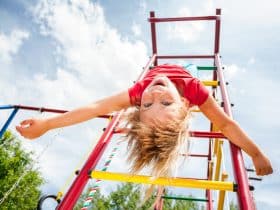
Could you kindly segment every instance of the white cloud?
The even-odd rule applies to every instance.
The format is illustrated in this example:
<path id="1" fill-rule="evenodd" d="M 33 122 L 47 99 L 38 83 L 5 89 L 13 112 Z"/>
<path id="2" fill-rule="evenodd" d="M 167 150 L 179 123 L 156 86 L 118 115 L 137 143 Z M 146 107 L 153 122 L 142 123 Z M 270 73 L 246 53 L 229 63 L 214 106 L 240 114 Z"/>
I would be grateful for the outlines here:
<path id="1" fill-rule="evenodd" d="M 147 8 L 147 4 L 145 0 L 140 0 L 139 3 L 139 13 L 145 15 L 146 15 Z"/>
<path id="2" fill-rule="evenodd" d="M 142 32 L 141 31 L 141 26 L 137 24 L 134 22 L 133 23 L 133 24 L 131 28 L 132 32 L 133 32 L 134 36 L 140 36 Z"/>
<path id="3" fill-rule="evenodd" d="M 16 54 L 20 48 L 24 40 L 29 38 L 29 32 L 25 31 L 26 30 L 14 29 L 9 36 L 1 32 L 0 33 L 0 58 L 5 62 L 10 63 L 12 60 L 12 56 Z"/>
<path id="4" fill-rule="evenodd" d="M 180 22 L 172 23 L 167 25 L 167 37 L 170 39 L 177 39 L 181 40 L 185 42 L 194 42 L 198 40 L 202 31 L 204 30 L 204 25 L 202 22 L 196 21 L 195 22 L 191 21 L 193 22 Z M 192 12 L 187 8 L 185 7 L 183 8 L 181 8 L 178 12 L 178 16 L 183 17 L 193 16 Z"/>
<path id="5" fill-rule="evenodd" d="M 51 5 L 43 1 L 35 8 L 35 17 L 39 17 L 37 20 L 41 27 L 43 34 L 52 37 L 56 40 L 60 50 L 57 54 L 63 57 L 67 67 L 76 73 L 81 82 L 89 88 L 96 88 L 100 85 L 100 81 L 104 81 L 104 84 L 110 84 L 110 87 L 106 87 L 107 90 L 111 90 L 125 88 L 128 86 L 128 82 L 134 80 L 143 65 L 147 62 L 146 47 L 144 43 L 140 41 L 131 42 L 120 36 L 116 30 L 107 24 L 102 9 L 98 4 L 94 4 L 87 1 L 73 1 L 70 7 L 65 1 L 55 1 Z"/>
<path id="6" fill-rule="evenodd" d="M 215 8 L 214 2 L 215 1 L 211 0 L 207 0 L 203 2 L 202 8 L 201 10 L 202 14 L 212 14 L 216 7 Z M 218 1 L 215 2 L 216 4 Z"/>
<path id="7" fill-rule="evenodd" d="M 202 33 L 207 29 L 206 21 L 189 21 L 185 22 L 173 22 L 170 24 L 168 24 L 167 31 L 167 35 L 169 39 L 179 39 L 179 41 L 188 42 L 195 42 L 200 39 L 202 34 L 203 34 L 204 37 L 206 35 Z M 195 5 L 189 6 L 189 4 L 182 4 L 180 8 L 177 13 L 178 18 L 179 17 L 185 17 L 200 16 L 213 14 L 215 7 L 213 0 L 206 0 Z"/>
<path id="8" fill-rule="evenodd" d="M 27 75 L 21 75 L 12 68 L 9 69 L 16 75 L 17 82 L 8 80 L 0 83 L 1 88 L 10 90 L 2 95 L 4 103 L 15 103 L 27 105 L 66 109 L 71 109 L 121 90 L 128 88 L 137 77 L 148 60 L 146 45 L 141 41 L 136 40 L 132 42 L 121 36 L 118 31 L 110 26 L 105 19 L 102 7 L 98 4 L 83 0 L 63 1 L 49 1 L 41 0 L 32 10 L 35 22 L 40 29 L 42 35 L 52 42 L 55 60 L 48 60 L 53 63 L 59 62 L 52 72 L 56 72 L 50 77 L 46 74 L 38 73 L 34 69 Z M 89 144 L 88 140 L 92 139 L 93 131 L 100 130 L 98 124 L 91 125 L 87 122 L 85 127 L 77 125 L 64 131 L 60 138 L 54 139 L 57 144 L 53 144 L 40 161 L 40 165 L 45 178 L 49 181 L 48 185 L 52 188 L 62 185 L 68 174 L 72 173 L 74 165 L 82 155 L 87 148 Z M 0 36 L 11 42 L 15 42 L 17 47 L 7 48 L 8 44 L 4 45 L 1 49 L 7 49 L 6 58 L 16 53 L 20 46 L 23 40 L 29 37 L 28 32 L 15 32 L 9 40 L 6 36 Z M 32 143 L 25 140 L 22 142 L 38 152 L 42 146 L 52 136 L 47 134 L 42 139 Z M 26 115 L 19 115 L 11 127 L 12 128 L 21 120 L 27 117 L 34 117 L 33 113 Z M 87 128 L 92 132 L 84 132 Z"/>
<path id="9" fill-rule="evenodd" d="M 55 69 L 56 73 L 50 78 L 43 74 L 38 74 L 20 75 L 13 69 L 7 69 L 1 65 L 3 69 L 14 71 L 17 77 L 10 80 L 3 80 L 3 70 L 1 74 L 0 90 L 9 90 L 1 93 L 3 103 L 16 103 L 50 106 L 54 108 L 72 108 L 84 103 L 109 94 L 116 89 L 121 89 L 128 85 L 137 75 L 147 60 L 146 46 L 140 41 L 131 42 L 121 36 L 116 29 L 109 26 L 104 16 L 103 10 L 99 5 L 86 0 L 87 1 L 69 1 L 69 4 L 64 1 L 41 1 L 37 6 L 34 12 L 34 18 L 37 22 L 42 34 L 56 43 L 54 50 L 57 61 L 62 61 Z M 257 75 L 246 66 L 248 70 L 235 64 L 230 64 L 224 72 L 233 81 L 229 88 L 236 87 L 238 91 L 230 95 L 240 99 L 240 87 L 244 88 L 242 95 L 243 106 L 246 103 L 242 111 L 242 103 L 237 103 L 234 108 L 238 115 L 243 115 L 243 119 L 250 119 L 254 132 L 266 132 L 265 127 L 279 127 L 279 110 L 275 108 L 280 104 L 279 99 L 275 91 L 279 89 L 278 83 L 263 75 Z M 49 181 L 48 186 L 61 186 L 64 181 L 75 168 L 77 160 L 91 144 L 93 133 L 96 129 L 96 124 L 89 123 L 87 128 L 75 126 L 66 129 L 42 158 L 41 164 L 43 173 Z M 245 25 L 259 24 L 275 15 L 279 10 L 279 3 L 267 4 L 261 11 L 260 3 L 253 1 L 254 5 L 258 3 L 258 10 L 247 11 L 248 6 L 240 7 L 240 3 L 227 4 L 222 11 L 225 21 L 233 17 L 236 24 Z M 256 140 L 275 162 L 275 167 L 279 167 L 279 153 L 275 149 L 277 145 L 277 133 L 273 133 L 276 138 L 260 138 Z M 15 51 L 5 45 L 2 37 L 12 37 L 12 33 L 9 35 L 1 34 L 0 51 L 0 57 L 12 58 L 22 46 L 22 42 L 14 42 L 19 44 Z M 191 15 L 213 14 L 212 5 L 213 1 L 206 1 L 203 7 L 199 6 L 199 10 L 191 10 Z M 265 196 L 271 194 L 270 188 L 263 185 L 266 181 L 261 185 L 268 190 L 259 189 L 256 198 L 264 202 L 279 205 Z M 40 140 L 28 142 L 37 152 L 37 146 L 45 143 L 52 135 L 46 135 Z M 204 30 L 202 25 L 190 27 L 193 36 L 198 35 Z M 113 170 L 125 162 L 117 157 L 112 166 Z M 143 0 L 140 4 L 146 17 L 147 2 Z M 194 171 L 201 165 L 189 164 L 190 172 Z M 277 172 L 271 177 L 277 181 L 274 186 L 279 186 L 279 180 Z M 34 37 L 27 35 L 21 35 L 21 41 Z M 181 9 L 182 15 L 190 13 L 187 9 Z M 4 112 L 2 119 L 7 119 L 9 113 Z M 275 17 L 272 22 L 266 22 L 266 24 L 280 21 Z M 177 30 L 183 35 L 190 32 Z M 18 116 L 17 121 L 25 118 L 25 116 Z M 3 54 L 3 49 L 8 49 L 9 53 Z M 270 13 L 268 7 L 275 7 Z M 260 17 L 260 11 L 267 15 Z M 201 8 L 210 11 L 204 13 Z M 231 27 L 228 21 L 226 26 Z M 185 8 L 186 4 L 179 7 Z M 195 41 L 196 37 L 189 41 Z M 247 4 L 252 5 L 250 0 Z M 223 25 L 222 29 L 227 30 Z M 179 41 L 185 37 L 181 37 Z"/>
<path id="10" fill-rule="evenodd" d="M 222 13 L 226 15 L 225 17 L 234 20 L 235 23 L 241 24 L 245 25 L 250 24 L 250 27 L 255 26 L 259 28 L 264 25 L 267 26 L 272 26 L 279 25 L 279 18 L 277 18 L 279 14 L 280 6 L 280 2 L 276 0 L 273 0 L 268 4 L 263 1 L 247 0 L 249 1 L 242 1 L 242 3 L 238 3 L 234 1 L 228 1 L 220 0 L 220 4 L 224 12 Z M 252 4 L 255 7 L 249 11 L 248 12 L 248 8 L 252 8 Z"/>
<path id="11" fill-rule="evenodd" d="M 40 28 L 42 35 L 50 38 L 55 41 L 56 45 L 54 49 L 57 60 L 62 60 L 63 65 L 57 65 L 52 79 L 43 74 L 35 74 L 31 75 L 27 78 L 22 75 L 17 75 L 23 78 L 18 82 L 13 95 L 11 98 L 16 99 L 22 104 L 29 104 L 40 106 L 57 108 L 70 109 L 92 101 L 126 88 L 130 86 L 140 73 L 148 58 L 145 44 L 140 41 L 131 42 L 121 36 L 116 29 L 112 28 L 106 21 L 104 16 L 102 7 L 89 1 L 73 1 L 68 4 L 67 1 L 41 1 L 34 9 L 34 18 Z M 96 126 L 90 126 L 87 122 L 86 124 L 91 131 L 85 133 L 85 128 L 76 126 L 70 129 L 65 129 L 65 132 L 58 138 L 54 140 L 59 143 L 53 146 L 49 149 L 41 160 L 41 169 L 44 176 L 49 182 L 47 187 L 57 189 L 65 183 L 64 181 L 73 171 L 76 164 L 89 145 L 87 139 L 92 139 L 93 134 L 91 130 L 97 130 Z M 42 138 L 41 144 L 51 138 L 50 134 Z M 33 145 L 33 149 L 40 151 L 40 146 Z M 126 162 L 121 160 L 122 164 Z"/>
<path id="12" fill-rule="evenodd" d="M 254 57 L 251 57 L 248 62 L 248 64 L 255 64 L 256 61 Z"/>
<path id="13" fill-rule="evenodd" d="M 224 65 L 225 69 L 225 75 L 227 79 L 231 79 L 236 76 L 237 76 L 237 75 L 240 71 L 240 67 L 235 64 L 232 64 L 228 65 Z"/>

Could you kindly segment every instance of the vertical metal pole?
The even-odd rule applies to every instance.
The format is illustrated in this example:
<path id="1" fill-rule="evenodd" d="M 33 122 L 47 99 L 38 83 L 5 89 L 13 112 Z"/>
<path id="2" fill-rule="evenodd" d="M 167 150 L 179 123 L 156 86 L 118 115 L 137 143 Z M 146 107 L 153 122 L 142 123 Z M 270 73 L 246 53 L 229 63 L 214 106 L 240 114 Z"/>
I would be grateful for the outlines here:
<path id="1" fill-rule="evenodd" d="M 207 204 L 207 210 L 211 210 L 213 209 L 212 194 L 210 189 L 206 189 L 206 197 L 208 201 Z M 208 180 L 211 180 L 211 175 L 212 171 L 211 166 L 212 168 L 211 160 L 208 160 L 208 165 L 207 176 Z"/>
<path id="2" fill-rule="evenodd" d="M 152 45 L 152 54 L 154 55 L 156 54 L 157 56 L 157 49 L 156 34 L 156 25 L 155 25 L 156 23 L 154 22 L 149 23 L 151 24 L 151 29 Z M 152 11 L 150 13 L 150 18 L 154 18 L 155 17 L 155 13 L 156 12 Z M 154 62 L 155 67 L 157 64 L 158 66 L 158 59 L 156 58 Z"/>
<path id="3" fill-rule="evenodd" d="M 18 111 L 18 107 L 17 109 L 16 107 L 10 115 L 8 119 L 2 128 L 0 132 L 0 137 L 1 139 L 3 135 L 7 129 L 9 125 L 15 116 Z"/>
<path id="4" fill-rule="evenodd" d="M 220 24 L 221 22 L 220 17 L 221 13 L 221 9 L 216 9 L 216 15 L 219 16 L 216 20 L 215 23 L 215 31 L 214 48 L 214 54 L 217 53 L 219 53 L 220 31 Z M 207 210 L 211 210 L 209 209 L 213 208 L 213 203 L 211 197 L 212 197 L 211 192 L 210 190 L 208 193 L 207 191 L 207 199 L 209 200 L 207 204 Z M 213 71 L 213 81 L 216 81 L 217 79 L 217 71 Z M 215 126 L 211 123 L 211 130 L 216 130 Z M 212 96 L 215 98 L 216 98 L 216 95 L 214 89 L 213 90 Z M 214 144 L 216 145 L 218 141 L 216 138 Z M 215 146 L 214 148 L 214 154 L 215 152 Z M 215 60 L 214 62 L 214 67 L 215 65 Z"/>
<path id="5" fill-rule="evenodd" d="M 219 193 L 218 206 L 217 210 L 222 210 L 224 209 L 224 205 L 225 195 L 226 191 L 222 190 L 220 190 Z M 222 181 L 226 181 L 228 177 L 228 174 L 224 172 L 223 174 L 222 172 Z"/>
<path id="6" fill-rule="evenodd" d="M 216 9 L 216 15 L 219 17 L 216 19 L 215 26 L 215 37 L 214 50 L 214 54 L 215 54 L 219 53 L 220 41 L 220 30 L 221 18 L 220 14 L 221 16 L 221 9 Z"/>
<path id="7" fill-rule="evenodd" d="M 115 128 L 119 121 L 120 116 L 122 112 L 122 111 L 116 115 L 109 124 L 107 128 L 104 132 L 85 164 L 79 173 L 79 174 L 72 184 L 70 188 L 57 208 L 59 210 L 68 210 L 73 209 L 89 178 L 89 171 L 96 166 L 103 153 L 105 149 L 109 143 L 113 134 L 113 129 Z"/>
<path id="8" fill-rule="evenodd" d="M 165 199 L 161 198 L 159 208 L 159 210 L 163 210 L 164 200 Z"/>
<path id="9" fill-rule="evenodd" d="M 221 180 L 220 179 L 221 163 L 222 163 L 223 155 L 222 144 L 223 146 L 223 140 L 219 140 L 218 144 L 216 160 L 217 159 L 216 161 L 215 172 L 214 180 L 217 181 Z"/>
<path id="10" fill-rule="evenodd" d="M 221 9 L 216 9 L 216 15 L 219 16 L 216 20 L 215 23 L 215 32 L 214 49 L 214 54 L 217 53 L 219 53 L 220 37 L 220 24 L 221 22 L 220 17 L 221 13 Z M 208 210 L 210 210 L 210 208 L 213 208 L 213 203 L 211 197 L 208 197 L 207 195 L 207 197 L 209 200 L 207 207 L 208 207 Z M 217 79 L 217 71 L 213 71 L 213 81 L 216 81 Z M 214 90 L 212 94 L 215 99 L 216 97 L 215 92 Z M 211 126 L 212 130 L 217 128 L 213 128 L 215 127 L 211 122 Z M 218 141 L 216 138 L 214 144 L 216 145 Z M 214 62 L 214 67 L 215 65 L 215 60 Z M 215 148 L 214 151 L 215 153 Z"/>
<path id="11" fill-rule="evenodd" d="M 85 164 L 81 170 L 79 174 L 72 184 L 68 191 L 65 195 L 62 201 L 56 209 L 59 210 L 64 210 L 73 209 L 75 204 L 76 203 L 90 176 L 88 173 L 89 173 L 91 169 L 95 168 L 105 149 L 109 143 L 111 138 L 114 133 L 114 129 L 117 125 L 120 117 L 123 112 L 124 111 L 120 111 L 117 115 L 113 117 L 107 128 L 101 137 Z M 147 72 L 149 69 L 150 64 L 154 61 L 155 57 L 154 55 L 148 62 L 144 68 L 141 74 L 138 78 L 137 81 L 141 80 Z"/>
<path id="12" fill-rule="evenodd" d="M 208 155 L 208 160 L 207 175 L 207 179 L 210 180 L 212 179 L 212 171 L 211 167 L 213 166 L 211 166 L 212 158 L 212 145 L 211 141 L 212 142 L 211 138 L 209 138 Z M 212 210 L 213 205 L 212 200 L 212 194 L 210 189 L 206 189 L 206 197 L 208 201 L 207 204 L 207 210 Z M 211 122 L 210 127 L 210 131 L 211 133 L 213 129 L 212 128 L 213 126 Z"/>
<path id="13" fill-rule="evenodd" d="M 232 160 L 233 164 L 235 180 L 238 185 L 238 189 L 237 194 L 239 202 L 239 207 L 243 210 L 243 209 L 250 210 L 256 209 L 251 192 L 250 193 L 248 179 L 244 164 L 244 161 L 240 148 L 235 145 L 231 143 L 230 142 L 230 147 Z M 230 104 L 225 82 L 221 66 L 221 63 L 219 54 L 215 54 L 215 64 L 217 67 L 217 72 L 220 83 L 220 87 L 221 91 L 222 99 L 224 103 L 224 108 L 225 112 L 229 115 L 230 118 L 232 118 L 231 106 Z"/>
<path id="14" fill-rule="evenodd" d="M 157 196 L 156 200 L 159 200 L 155 203 L 154 210 L 162 210 L 163 208 L 164 203 L 164 199 L 162 197 L 164 194 L 165 190 L 163 186 L 159 186 L 157 191 L 157 195 L 155 196 Z"/>

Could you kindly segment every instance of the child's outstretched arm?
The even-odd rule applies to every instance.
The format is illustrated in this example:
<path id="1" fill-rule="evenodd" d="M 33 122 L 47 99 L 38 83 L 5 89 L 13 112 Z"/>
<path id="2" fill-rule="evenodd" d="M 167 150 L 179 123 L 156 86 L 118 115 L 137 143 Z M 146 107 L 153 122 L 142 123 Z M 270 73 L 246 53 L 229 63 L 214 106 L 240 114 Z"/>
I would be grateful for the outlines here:
<path id="1" fill-rule="evenodd" d="M 226 137 L 234 144 L 238 146 L 248 154 L 252 158 L 256 171 L 257 175 L 267 175 L 272 173 L 273 171 L 270 161 L 260 149 L 246 134 L 234 120 L 230 119 L 218 105 L 212 96 L 209 96 L 207 100 L 199 107 L 201 111 L 205 114 L 210 121 L 217 126 Z"/>
<path id="2" fill-rule="evenodd" d="M 104 115 L 112 112 L 127 108 L 130 106 L 130 101 L 128 91 L 124 91 L 117 94 L 103 99 L 92 103 L 88 105 L 78 108 L 72 111 L 67 112 L 63 114 L 48 118 L 42 119 L 28 119 L 21 122 L 19 126 L 16 126 L 17 131 L 23 136 L 27 138 L 32 139 L 36 138 L 42 135 L 49 130 L 62 127 L 68 126 L 82 122 L 91 119 L 100 115 Z"/>

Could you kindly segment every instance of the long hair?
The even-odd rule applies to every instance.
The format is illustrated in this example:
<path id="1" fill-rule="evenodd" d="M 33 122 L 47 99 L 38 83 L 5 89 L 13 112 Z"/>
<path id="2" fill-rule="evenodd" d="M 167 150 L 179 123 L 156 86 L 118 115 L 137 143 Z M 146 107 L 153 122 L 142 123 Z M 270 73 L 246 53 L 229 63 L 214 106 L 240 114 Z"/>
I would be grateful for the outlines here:
<path id="1" fill-rule="evenodd" d="M 131 172 L 136 173 L 143 169 L 146 165 L 151 168 L 151 175 L 155 178 L 163 176 L 171 176 L 174 164 L 180 155 L 181 149 L 184 145 L 188 145 L 187 139 L 188 131 L 188 125 L 189 109 L 185 107 L 180 107 L 178 118 L 173 119 L 161 124 L 152 127 L 141 122 L 139 108 L 135 108 L 135 110 L 127 114 L 127 124 L 129 128 L 126 137 L 128 141 L 128 147 L 129 153 L 128 160 L 131 164 Z M 153 189 L 153 186 L 147 190 L 145 198 L 147 199 L 151 194 Z"/>

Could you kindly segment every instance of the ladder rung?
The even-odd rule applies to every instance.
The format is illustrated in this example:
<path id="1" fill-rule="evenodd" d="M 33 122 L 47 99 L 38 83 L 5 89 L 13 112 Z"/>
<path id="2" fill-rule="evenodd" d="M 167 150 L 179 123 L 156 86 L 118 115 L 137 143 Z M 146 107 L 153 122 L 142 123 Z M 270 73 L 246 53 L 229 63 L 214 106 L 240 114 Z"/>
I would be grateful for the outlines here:
<path id="1" fill-rule="evenodd" d="M 197 131 L 190 131 L 189 134 L 190 137 L 207 138 L 226 138 L 222 133 L 218 132 L 213 132 Z M 116 128 L 114 131 L 114 133 L 127 133 L 128 131 L 128 129 L 126 128 Z"/>
<path id="2" fill-rule="evenodd" d="M 55 109 L 40 107 L 27 106 L 19 105 L 12 105 L 14 108 L 27 110 L 36 111 L 45 112 L 60 113 L 64 113 L 68 112 L 67 110 Z M 96 117 L 103 118 L 113 118 L 113 115 L 100 115 Z"/>
<path id="3" fill-rule="evenodd" d="M 175 177 L 177 178 L 191 180 L 202 180 L 207 181 L 208 179 L 207 178 L 203 178 L 191 177 Z"/>
<path id="4" fill-rule="evenodd" d="M 202 198 L 185 197 L 180 196 L 164 195 L 166 196 L 161 196 L 161 198 L 166 199 L 181 200 L 193 201 L 204 202 L 208 202 L 208 199 Z"/>
<path id="5" fill-rule="evenodd" d="M 197 66 L 197 70 L 217 70 L 217 67 L 213 66 Z"/>
<path id="6" fill-rule="evenodd" d="M 206 80 L 201 82 L 206 86 L 210 86 L 215 87 L 219 85 L 219 82 L 218 81 L 214 81 L 208 80 L 210 81 Z"/>
<path id="7" fill-rule="evenodd" d="M 197 131 L 190 131 L 189 133 L 190 137 L 208 138 L 226 138 L 222 133 L 218 132 L 213 132 Z"/>
<path id="8" fill-rule="evenodd" d="M 208 155 L 202 154 L 181 154 L 185 156 L 196 157 L 206 157 L 204 158 L 208 157 Z"/>
<path id="9" fill-rule="evenodd" d="M 210 189 L 218 190 L 235 191 L 237 190 L 237 185 L 232 182 L 210 181 L 211 180 L 204 181 L 206 180 L 196 180 L 181 178 L 174 178 L 170 177 L 170 178 L 161 177 L 154 179 L 154 178 L 150 176 L 138 175 L 131 174 L 117 173 L 98 171 L 92 171 L 90 174 L 91 177 L 97 179 L 109 180 L 138 183 L 149 184 L 168 186 L 183 187 L 191 188 Z"/>

